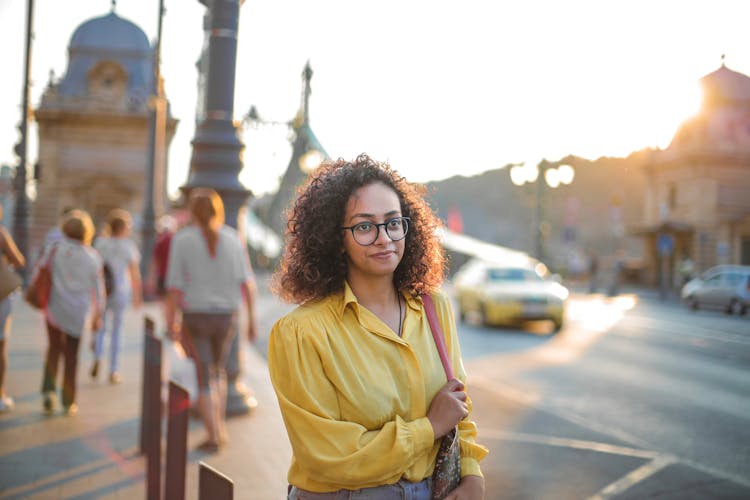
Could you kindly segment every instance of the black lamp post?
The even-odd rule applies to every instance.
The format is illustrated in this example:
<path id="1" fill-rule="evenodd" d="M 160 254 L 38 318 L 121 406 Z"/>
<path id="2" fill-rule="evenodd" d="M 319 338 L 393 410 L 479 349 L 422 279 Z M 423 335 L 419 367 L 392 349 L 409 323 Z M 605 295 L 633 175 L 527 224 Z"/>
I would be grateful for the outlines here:
<path id="1" fill-rule="evenodd" d="M 243 166 L 242 155 L 245 146 L 241 140 L 233 119 L 239 11 L 241 0 L 199 0 L 208 8 L 205 25 L 208 37 L 207 52 L 201 56 L 207 59 L 207 70 L 203 76 L 205 83 L 202 114 L 203 119 L 198 125 L 192 142 L 193 148 L 188 181 L 181 189 L 186 196 L 195 187 L 209 187 L 215 189 L 221 197 L 225 207 L 225 218 L 228 225 L 236 228 L 238 223 L 238 213 L 251 193 L 239 182 L 239 174 Z M 246 413 L 254 407 L 257 403 L 240 379 L 241 366 L 239 344 L 239 335 L 235 335 L 226 364 L 227 376 L 227 414 Z"/>
<path id="2" fill-rule="evenodd" d="M 164 0 L 160 0 L 159 5 L 157 37 L 153 57 L 153 81 L 149 103 L 150 112 L 149 121 L 149 145 L 146 178 L 146 190 L 142 226 L 142 255 L 147 256 L 141 260 L 141 276 L 147 276 L 148 268 L 155 245 L 155 194 L 157 155 L 164 155 L 164 141 L 166 113 L 165 101 L 163 97 L 160 69 L 160 61 L 163 17 L 164 13 Z"/>
<path id="3" fill-rule="evenodd" d="M 19 162 L 14 181 L 14 187 L 16 195 L 13 225 L 13 231 L 14 239 L 21 253 L 28 258 L 28 230 L 29 200 L 26 192 L 27 174 L 27 146 L 29 107 L 30 81 L 30 66 L 34 0 L 27 0 L 27 19 L 26 32 L 24 78 L 22 96 L 22 118 L 20 126 L 20 141 L 16 144 L 15 151 L 19 158 Z M 25 267 L 21 272 L 25 282 L 28 277 Z"/>

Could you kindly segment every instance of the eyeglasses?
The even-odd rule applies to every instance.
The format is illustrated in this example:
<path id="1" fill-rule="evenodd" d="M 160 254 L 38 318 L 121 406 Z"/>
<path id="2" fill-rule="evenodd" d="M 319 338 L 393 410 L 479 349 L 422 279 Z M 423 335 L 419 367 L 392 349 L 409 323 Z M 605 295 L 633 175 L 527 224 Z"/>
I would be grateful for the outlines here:
<path id="1" fill-rule="evenodd" d="M 350 230 L 355 241 L 362 246 L 368 246 L 374 244 L 379 237 L 380 227 L 383 227 L 391 241 L 397 241 L 401 240 L 406 236 L 408 229 L 409 217 L 395 217 L 383 223 L 378 224 L 371 222 L 362 222 L 349 227 L 341 227 L 342 230 Z"/>

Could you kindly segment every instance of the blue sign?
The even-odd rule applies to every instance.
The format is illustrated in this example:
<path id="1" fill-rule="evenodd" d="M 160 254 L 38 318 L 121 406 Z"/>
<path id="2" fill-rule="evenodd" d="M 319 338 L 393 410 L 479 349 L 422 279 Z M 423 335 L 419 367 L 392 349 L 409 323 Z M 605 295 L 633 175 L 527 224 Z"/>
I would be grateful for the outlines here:
<path id="1" fill-rule="evenodd" d="M 674 240 L 672 236 L 668 234 L 661 234 L 658 238 L 657 243 L 657 247 L 659 255 L 663 257 L 667 256 L 671 256 L 674 248 Z"/>

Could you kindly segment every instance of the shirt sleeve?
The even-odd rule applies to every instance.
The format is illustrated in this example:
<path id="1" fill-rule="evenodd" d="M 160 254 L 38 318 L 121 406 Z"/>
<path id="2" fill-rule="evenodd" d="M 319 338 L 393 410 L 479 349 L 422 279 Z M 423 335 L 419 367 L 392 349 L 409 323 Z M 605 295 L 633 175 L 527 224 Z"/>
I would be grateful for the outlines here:
<path id="1" fill-rule="evenodd" d="M 237 264 L 241 279 L 241 284 L 249 280 L 253 279 L 253 274 L 249 259 L 249 254 L 245 244 L 238 234 L 236 238 L 238 248 L 236 254 Z"/>
<path id="2" fill-rule="evenodd" d="M 141 255 L 136 244 L 131 240 L 127 240 L 129 241 L 130 253 L 130 258 L 129 263 L 132 263 L 139 264 L 141 260 Z"/>
<path id="3" fill-rule="evenodd" d="M 94 290 L 97 302 L 96 305 L 99 313 L 103 313 L 106 305 L 106 296 L 104 280 L 103 265 L 103 261 L 100 255 L 96 251 L 92 252 L 95 270 L 93 279 L 94 285 Z"/>
<path id="4" fill-rule="evenodd" d="M 479 462 L 488 454 L 489 450 L 476 442 L 477 432 L 477 426 L 472 419 L 473 407 L 467 383 L 467 403 L 469 411 L 469 415 L 458 423 L 458 427 L 461 456 L 461 476 L 472 475 L 483 476 Z M 450 301 L 442 292 L 433 296 L 438 312 L 440 322 L 446 338 L 446 344 L 456 376 L 466 384 L 467 376 L 463 365 L 456 325 Z"/>
<path id="5" fill-rule="evenodd" d="M 378 429 L 369 430 L 358 423 L 342 420 L 338 404 L 338 393 L 325 371 L 336 367 L 324 367 L 320 354 L 321 346 L 316 344 L 326 335 L 308 334 L 297 320 L 288 316 L 276 322 L 271 332 L 268 359 L 271 379 L 274 386 L 297 464 L 317 482 L 339 484 L 355 488 L 373 486 L 397 481 L 414 461 L 431 451 L 434 443 L 433 427 L 425 416 L 409 422 L 398 416 Z"/>

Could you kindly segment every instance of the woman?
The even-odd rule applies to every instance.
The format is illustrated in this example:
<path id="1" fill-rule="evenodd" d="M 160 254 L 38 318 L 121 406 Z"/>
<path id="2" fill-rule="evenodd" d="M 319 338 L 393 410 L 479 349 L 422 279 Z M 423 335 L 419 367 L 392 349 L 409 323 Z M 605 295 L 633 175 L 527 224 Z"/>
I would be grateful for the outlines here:
<path id="1" fill-rule="evenodd" d="M 105 315 L 101 329 L 96 333 L 94 341 L 94 353 L 95 359 L 90 372 L 92 378 L 97 378 L 104 349 L 104 338 L 108 325 L 111 329 L 110 348 L 109 380 L 110 384 L 118 384 L 121 380 L 119 369 L 119 358 L 124 312 L 131 303 L 137 308 L 142 302 L 141 294 L 140 253 L 136 245 L 130 238 L 132 224 L 130 214 L 122 209 L 114 209 L 107 215 L 108 236 L 98 237 L 93 247 L 100 253 L 105 265 L 109 267 L 112 278 L 112 288 L 107 299 Z"/>
<path id="2" fill-rule="evenodd" d="M 171 240 L 167 276 L 167 303 L 166 312 L 167 326 L 173 339 L 178 341 L 183 334 L 187 352 L 195 362 L 199 389 L 197 405 L 208 436 L 198 447 L 201 451 L 216 452 L 228 439 L 225 420 L 226 404 L 226 386 L 225 361 L 234 335 L 238 309 L 244 296 L 248 317 L 248 340 L 255 341 L 257 329 L 254 311 L 255 287 L 245 250 L 235 230 L 224 225 L 224 208 L 220 197 L 213 189 L 194 188 L 188 198 L 192 224 L 176 233 Z"/>
<path id="3" fill-rule="evenodd" d="M 351 163 L 342 159 L 322 165 L 302 190 L 289 216 L 287 242 L 281 266 L 273 278 L 273 290 L 284 299 L 301 305 L 274 325 L 269 341 L 269 370 L 294 453 L 288 477 L 291 484 L 289 498 L 382 498 L 430 498 L 432 474 L 440 439 L 458 424 L 461 443 L 461 484 L 448 498 L 482 499 L 485 485 L 479 463 L 488 450 L 475 443 L 476 425 L 470 420 L 471 402 L 464 390 L 465 377 L 450 302 L 438 289 L 443 277 L 445 258 L 435 233 L 439 223 L 422 196 L 423 189 L 406 181 L 387 165 L 362 154 Z M 433 297 L 452 363 L 459 380 L 446 381 L 420 295 L 427 293 Z"/>
<path id="4" fill-rule="evenodd" d="M 14 406 L 14 402 L 12 398 L 6 394 L 5 385 L 5 380 L 8 359 L 6 342 L 10 333 L 12 304 L 17 294 L 12 291 L 8 296 L 0 300 L 0 413 L 11 411 Z M 10 234 L 4 226 L 0 225 L 0 265 L 11 265 L 17 268 L 21 268 L 25 266 L 25 258 L 19 250 Z M 2 219 L 2 208 L 0 205 L 0 219 Z"/>
<path id="5" fill-rule="evenodd" d="M 90 217 L 86 211 L 74 209 L 67 214 L 61 225 L 64 239 L 45 248 L 38 265 L 45 263 L 51 268 L 52 284 L 49 301 L 45 313 L 49 344 L 46 355 L 42 382 L 43 405 L 45 413 L 50 414 L 55 410 L 58 366 L 60 356 L 64 361 L 64 371 L 62 391 L 63 412 L 68 415 L 74 415 L 78 409 L 76 402 L 76 379 L 79 345 L 81 337 L 90 324 L 95 332 L 99 327 L 105 304 L 104 284 L 101 257 L 91 246 L 95 230 Z"/>

